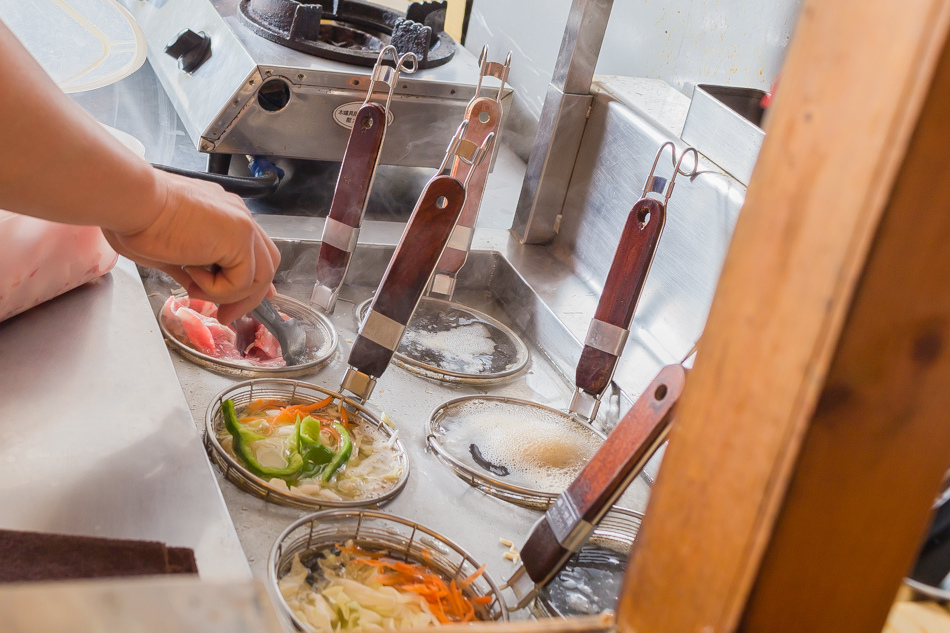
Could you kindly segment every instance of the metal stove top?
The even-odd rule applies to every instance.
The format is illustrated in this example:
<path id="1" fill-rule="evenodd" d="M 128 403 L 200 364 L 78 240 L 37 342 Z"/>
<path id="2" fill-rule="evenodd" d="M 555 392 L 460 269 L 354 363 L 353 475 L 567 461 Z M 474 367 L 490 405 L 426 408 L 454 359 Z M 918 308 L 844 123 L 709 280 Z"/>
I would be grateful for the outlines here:
<path id="1" fill-rule="evenodd" d="M 197 149 L 207 153 L 248 154 L 331 161 L 341 161 L 347 140 L 346 112 L 363 101 L 372 69 L 322 58 L 285 47 L 251 31 L 238 17 L 239 0 L 121 0 L 142 26 L 148 42 L 148 58 Z M 465 107 L 475 93 L 479 69 L 475 56 L 459 45 L 448 63 L 400 78 L 391 106 L 393 116 L 382 152 L 381 163 L 434 168 L 442 161 L 446 146 L 463 117 Z M 186 31 L 202 36 L 210 43 L 210 55 L 188 73 L 179 66 L 179 60 L 164 51 Z M 490 86 L 482 91 L 492 95 L 496 88 Z M 511 100 L 511 90 L 505 89 L 505 100 Z"/>

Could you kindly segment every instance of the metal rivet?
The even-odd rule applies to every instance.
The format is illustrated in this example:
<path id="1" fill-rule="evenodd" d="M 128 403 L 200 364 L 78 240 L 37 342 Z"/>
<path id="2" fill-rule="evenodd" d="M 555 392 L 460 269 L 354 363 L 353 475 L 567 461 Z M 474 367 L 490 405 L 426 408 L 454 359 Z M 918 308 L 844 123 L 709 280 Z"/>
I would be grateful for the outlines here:
<path id="1" fill-rule="evenodd" d="M 444 196 L 440 196 L 435 203 L 437 208 L 441 209 L 445 209 L 448 204 L 448 199 Z"/>

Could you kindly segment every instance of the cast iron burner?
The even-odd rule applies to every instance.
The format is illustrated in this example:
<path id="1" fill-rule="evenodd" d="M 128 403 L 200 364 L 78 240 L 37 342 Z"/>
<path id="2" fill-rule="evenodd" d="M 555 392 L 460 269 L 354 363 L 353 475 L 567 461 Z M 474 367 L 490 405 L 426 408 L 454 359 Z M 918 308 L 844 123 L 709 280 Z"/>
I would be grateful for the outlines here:
<path id="1" fill-rule="evenodd" d="M 299 0 L 241 0 L 238 14 L 242 22 L 253 31 L 267 39 L 297 50 L 333 60 L 370 67 L 376 63 L 379 50 L 390 43 L 395 46 L 400 55 L 409 52 L 417 54 L 419 68 L 431 68 L 448 62 L 454 55 L 456 43 L 443 31 L 447 2 L 412 2 L 405 15 L 367 3 L 351 0 L 322 0 L 311 2 Z"/>

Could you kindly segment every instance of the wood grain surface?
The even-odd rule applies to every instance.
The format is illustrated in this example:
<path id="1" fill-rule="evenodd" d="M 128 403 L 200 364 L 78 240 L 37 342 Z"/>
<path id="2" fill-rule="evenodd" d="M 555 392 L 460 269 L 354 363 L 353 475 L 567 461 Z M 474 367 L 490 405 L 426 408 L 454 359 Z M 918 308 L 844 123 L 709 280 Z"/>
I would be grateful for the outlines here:
<path id="1" fill-rule="evenodd" d="M 360 228 L 380 154 L 386 126 L 386 112 L 383 106 L 371 102 L 363 105 L 358 111 L 346 147 L 328 217 L 351 227 Z M 322 242 L 317 263 L 316 276 L 319 283 L 330 288 L 337 288 L 343 283 L 351 253 Z"/>
<path id="2" fill-rule="evenodd" d="M 629 330 L 665 221 L 666 208 L 659 202 L 651 198 L 644 198 L 636 202 L 628 215 L 616 252 L 605 282 L 604 288 L 593 318 Z M 613 375 L 619 356 L 585 345 L 576 369 L 576 386 L 593 395 L 599 395 L 607 388 Z"/>
<path id="3" fill-rule="evenodd" d="M 736 631 L 877 632 L 925 526 L 925 515 L 950 450 L 946 443 L 946 322 L 946 264 L 933 257 L 946 236 L 945 160 L 940 155 L 912 174 L 900 170 L 926 98 L 946 108 L 946 96 L 931 92 L 930 85 L 945 45 L 950 7 L 948 1 L 805 0 L 767 126 L 767 133 L 728 254 L 693 370 L 646 513 L 618 609 L 618 629 L 625 633 L 712 633 Z M 897 173 L 917 187 L 913 214 L 900 206 Z M 945 148 L 947 127 L 927 130 Z M 877 230 L 889 199 L 892 213 Z"/>
<path id="4" fill-rule="evenodd" d="M 427 184 L 411 217 L 381 281 L 370 308 L 403 325 L 408 323 L 442 253 L 459 216 L 465 196 L 465 191 L 460 182 L 451 176 L 442 175 L 435 177 Z M 354 342 L 349 358 L 349 365 L 373 377 L 380 377 L 391 360 L 393 352 L 360 335 Z M 439 208 L 436 204 L 440 198 L 445 198 L 445 208 Z"/>

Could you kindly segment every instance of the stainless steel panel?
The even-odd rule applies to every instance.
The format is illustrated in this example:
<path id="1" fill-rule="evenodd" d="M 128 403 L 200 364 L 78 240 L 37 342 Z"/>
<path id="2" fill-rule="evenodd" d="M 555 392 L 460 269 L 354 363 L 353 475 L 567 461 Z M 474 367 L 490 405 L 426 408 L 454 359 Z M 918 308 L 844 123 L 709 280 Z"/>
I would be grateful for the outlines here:
<path id="1" fill-rule="evenodd" d="M 669 203 L 667 221 L 631 329 L 631 334 L 614 379 L 632 396 L 638 395 L 663 365 L 679 361 L 690 348 L 703 329 L 718 278 L 745 193 L 745 186 L 706 160 L 700 160 L 700 174 L 692 179 L 679 177 Z M 599 296 L 629 210 L 638 198 L 658 147 L 665 141 L 675 141 L 678 153 L 686 146 L 667 131 L 661 132 L 605 90 L 599 90 L 594 101 L 565 204 L 566 213 L 553 249 L 564 266 L 570 266 L 595 296 Z M 658 176 L 672 176 L 673 167 L 666 158 L 657 168 Z M 593 314 L 585 309 L 581 316 L 589 320 Z"/>
<path id="2" fill-rule="evenodd" d="M 748 184 L 765 135 L 762 129 L 717 97 L 723 93 L 746 96 L 750 99 L 761 98 L 765 93 L 759 90 L 700 85 L 695 88 L 681 138 L 744 184 Z"/>
<path id="3" fill-rule="evenodd" d="M 164 0 L 160 2 L 150 2 L 146 0 L 121 0 L 145 32 L 148 45 L 148 59 L 181 118 L 194 145 L 199 148 L 201 138 L 215 126 L 219 117 L 245 83 L 257 72 L 257 63 L 244 49 L 211 3 L 193 0 Z M 178 69 L 177 61 L 164 53 L 165 46 L 184 29 L 207 33 L 211 39 L 211 58 L 191 75 Z"/>
<path id="4" fill-rule="evenodd" d="M 20 633 L 47 633 L 54 631 L 73 633 L 96 633 L 125 631 L 139 633 L 281 633 L 285 630 L 262 582 L 208 582 L 186 577 L 151 577 L 128 579 L 37 583 L 8 584 L 0 587 L 0 611 L 4 630 Z"/>
<path id="5" fill-rule="evenodd" d="M 487 393 L 526 399 L 566 411 L 574 390 L 571 380 L 529 333 L 543 332 L 552 351 L 581 346 L 563 326 L 530 313 L 528 306 L 540 303 L 536 295 L 530 304 L 520 302 L 534 293 L 500 253 L 475 250 L 460 273 L 456 299 L 519 330 L 524 323 L 531 356 L 527 370 L 512 381 L 489 387 L 432 381 L 392 365 L 379 380 L 367 407 L 379 415 L 384 411 L 391 418 L 410 455 L 413 470 L 405 490 L 385 507 L 386 512 L 417 521 L 455 541 L 481 561 L 495 578 L 506 578 L 515 567 L 501 555 L 507 550 L 497 544 L 500 536 L 521 543 L 541 513 L 505 503 L 482 493 L 458 478 L 426 448 L 425 423 L 434 408 L 452 398 Z M 355 305 L 370 297 L 382 275 L 401 232 L 370 224 L 363 231 L 334 314 L 329 317 L 341 335 L 340 352 L 324 370 L 302 379 L 336 391 L 347 368 L 349 348 L 356 336 Z M 222 490 L 255 575 L 264 578 L 266 555 L 281 530 L 304 512 L 270 504 L 247 494 L 221 479 Z M 317 242 L 279 241 L 283 260 L 276 281 L 281 294 L 306 299 L 312 289 Z M 215 375 L 176 357 L 175 364 L 197 423 L 201 423 L 214 395 L 234 382 L 230 377 Z M 627 507 L 642 511 L 650 489 L 643 479 L 638 479 L 622 502 Z M 262 217 L 271 234 L 298 234 L 299 218 Z M 617 406 L 603 406 L 599 422 L 605 427 L 616 424 Z M 163 280 L 149 275 L 145 283 L 150 292 L 164 292 Z M 160 307 L 161 296 L 152 296 L 153 309 Z M 476 249 L 487 242 L 476 236 Z"/>
<path id="6" fill-rule="evenodd" d="M 217 486 L 134 264 L 123 259 L 112 273 L 0 324 L 0 389 L 4 401 L 0 429 L 0 528 L 162 541 L 170 545 L 194 548 L 202 578 L 223 580 L 248 578 L 248 566 Z"/>
<path id="7" fill-rule="evenodd" d="M 149 60 L 178 111 L 195 146 L 204 152 L 254 154 L 334 161 L 341 161 L 349 131 L 335 122 L 333 112 L 338 106 L 364 100 L 371 69 L 331 61 L 296 51 L 258 36 L 240 24 L 235 14 L 239 0 L 122 0 L 145 30 L 149 46 Z M 445 65 L 400 78 L 394 97 L 392 110 L 397 122 L 388 133 L 381 157 L 382 164 L 435 167 L 441 162 L 445 149 L 475 91 L 479 71 L 475 56 L 460 46 L 453 59 Z M 162 52 L 167 43 L 186 28 L 211 35 L 211 58 L 191 75 L 180 71 L 175 60 Z M 277 112 L 265 111 L 257 102 L 257 91 L 265 80 L 279 77 L 287 81 L 292 95 L 288 106 Z M 503 100 L 510 106 L 512 91 L 507 87 Z M 495 94 L 498 89 L 487 86 L 486 94 Z"/>
<path id="8" fill-rule="evenodd" d="M 577 150 L 586 122 L 590 86 L 614 0 L 573 0 L 552 78 L 546 94 L 533 147 L 528 161 L 527 172 L 512 229 L 523 243 L 548 243 L 558 231 L 570 176 L 577 154 Z"/>
<path id="9" fill-rule="evenodd" d="M 270 75 L 265 75 L 266 79 L 281 77 L 291 86 L 291 98 L 286 107 L 277 112 L 266 111 L 257 104 L 255 85 L 260 86 L 261 78 L 251 78 L 256 83 L 241 94 L 240 100 L 243 105 L 224 115 L 218 121 L 224 126 L 212 129 L 206 138 L 214 142 L 213 152 L 238 154 L 264 154 L 284 157 L 336 161 L 342 158 L 351 130 L 336 123 L 333 114 L 335 109 L 346 104 L 361 104 L 366 95 L 364 90 L 329 88 L 302 83 L 293 76 L 287 76 L 277 69 Z M 413 96 L 396 93 L 389 106 L 393 118 L 387 129 L 380 160 L 382 164 L 438 167 L 445 155 L 445 149 L 464 117 L 467 101 L 461 99 L 436 96 Z"/>
<path id="10" fill-rule="evenodd" d="M 578 150 L 584 131 L 592 99 L 590 95 L 566 94 L 550 84 L 542 112 L 537 134 L 531 153 L 511 229 L 521 242 L 530 244 L 547 243 L 557 234 L 561 220 L 561 214 Z"/>

